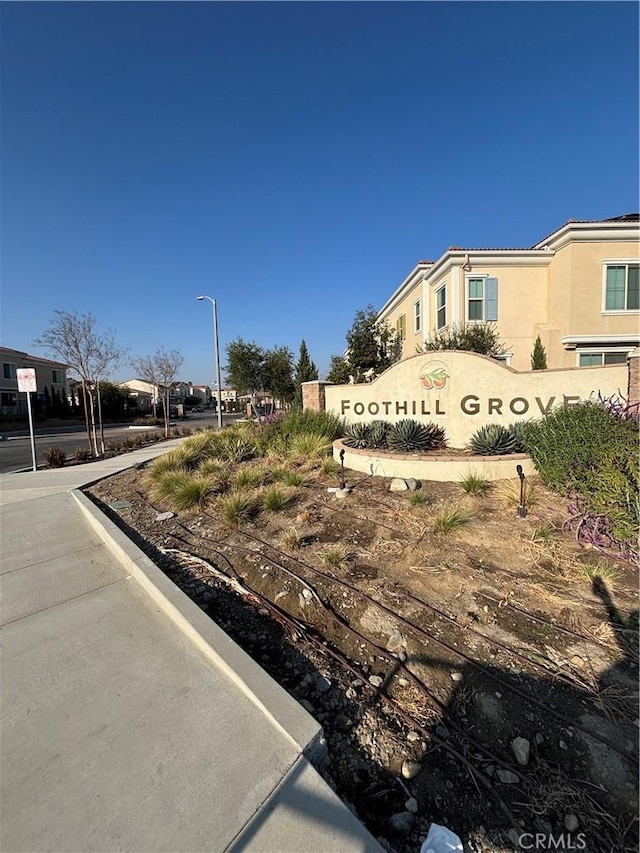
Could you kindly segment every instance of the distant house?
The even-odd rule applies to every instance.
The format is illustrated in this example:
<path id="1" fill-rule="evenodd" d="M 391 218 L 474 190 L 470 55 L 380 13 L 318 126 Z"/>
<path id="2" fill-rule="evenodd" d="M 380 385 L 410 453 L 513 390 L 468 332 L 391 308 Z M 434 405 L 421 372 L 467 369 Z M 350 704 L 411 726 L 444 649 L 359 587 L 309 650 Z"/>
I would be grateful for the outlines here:
<path id="1" fill-rule="evenodd" d="M 16 371 L 22 368 L 35 368 L 37 385 L 37 399 L 40 404 L 45 405 L 48 397 L 53 410 L 57 400 L 66 401 L 67 395 L 67 378 L 66 374 L 68 365 L 60 362 L 31 355 L 25 352 L 8 348 L 0 347 L 0 361 L 2 365 L 2 372 L 0 378 L 0 412 L 4 415 L 22 415 L 27 413 L 26 393 L 18 392 L 18 387 Z"/>
<path id="2" fill-rule="evenodd" d="M 569 221 L 529 248 L 450 248 L 436 261 L 420 261 L 380 310 L 377 319 L 388 322 L 396 331 L 402 345 L 402 359 L 416 354 L 426 337 L 455 325 L 495 322 L 501 341 L 509 350 L 501 360 L 518 370 L 529 370 L 532 350 L 538 334 L 546 351 L 548 368 L 591 366 L 625 363 L 629 353 L 640 343 L 639 239 L 640 235 L 639 215 L 635 213 L 600 221 Z"/>
<path id="3" fill-rule="evenodd" d="M 162 386 L 156 385 L 145 380 L 134 378 L 117 383 L 119 387 L 128 389 L 130 398 L 137 403 L 138 409 L 141 413 L 148 413 L 153 411 L 154 407 L 162 406 L 164 397 L 164 390 Z M 172 387 L 170 390 L 170 406 L 178 405 L 184 399 L 184 395 L 179 395 L 178 390 Z"/>

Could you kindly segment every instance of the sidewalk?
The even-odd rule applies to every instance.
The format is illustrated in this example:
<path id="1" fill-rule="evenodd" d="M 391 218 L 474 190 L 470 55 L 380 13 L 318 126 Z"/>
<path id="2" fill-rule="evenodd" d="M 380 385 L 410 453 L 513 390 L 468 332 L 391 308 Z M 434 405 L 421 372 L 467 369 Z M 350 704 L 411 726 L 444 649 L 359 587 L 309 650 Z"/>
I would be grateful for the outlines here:
<path id="1" fill-rule="evenodd" d="M 0 848 L 4 853 L 142 851 L 176 853 L 262 851 L 277 853 L 381 851 L 378 844 L 319 776 L 312 764 L 324 754 L 321 726 L 234 643 L 76 488 L 163 453 L 178 440 L 101 462 L 55 470 L 0 475 L 2 566 L 1 571 L 3 656 L 1 766 L 2 812 Z"/>

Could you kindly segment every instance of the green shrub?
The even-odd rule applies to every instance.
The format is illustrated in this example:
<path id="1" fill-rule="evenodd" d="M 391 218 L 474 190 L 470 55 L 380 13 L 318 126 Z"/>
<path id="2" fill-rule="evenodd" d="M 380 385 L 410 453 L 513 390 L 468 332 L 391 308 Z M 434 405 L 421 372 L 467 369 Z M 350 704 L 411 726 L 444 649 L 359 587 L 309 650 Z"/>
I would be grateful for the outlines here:
<path id="1" fill-rule="evenodd" d="M 414 491 L 410 492 L 407 500 L 411 506 L 417 506 L 425 504 L 430 502 L 430 498 L 425 492 L 421 491 Z"/>
<path id="2" fill-rule="evenodd" d="M 218 443 L 217 453 L 218 457 L 233 462 L 241 462 L 256 457 L 257 449 L 254 443 L 241 434 L 236 431 L 224 431 Z"/>
<path id="3" fill-rule="evenodd" d="M 64 467 L 66 460 L 66 455 L 64 450 L 62 447 L 53 445 L 45 451 L 44 456 L 45 461 L 48 468 L 59 468 Z"/>
<path id="4" fill-rule="evenodd" d="M 310 410 L 293 410 L 286 415 L 279 426 L 281 433 L 293 436 L 302 433 L 314 433 L 326 435 L 331 442 L 343 436 L 345 431 L 344 419 L 330 412 L 318 412 Z"/>
<path id="5" fill-rule="evenodd" d="M 487 456 L 512 454 L 516 452 L 518 441 L 514 432 L 510 429 L 499 424 L 492 423 L 479 428 L 472 436 L 469 443 L 473 454 Z"/>
<path id="6" fill-rule="evenodd" d="M 640 472 L 639 468 L 637 426 L 633 421 L 618 419 L 597 403 L 586 402 L 581 404 L 556 408 L 538 421 L 527 424 L 524 433 L 525 443 L 536 467 L 546 485 L 561 493 L 570 492 L 579 494 L 588 513 L 605 516 L 616 539 L 627 542 L 635 538 L 640 520 Z"/>
<path id="7" fill-rule="evenodd" d="M 388 435 L 388 445 L 391 450 L 403 452 L 424 452 L 443 447 L 445 443 L 445 430 L 434 423 L 423 424 L 413 419 L 403 419 L 393 425 Z"/>

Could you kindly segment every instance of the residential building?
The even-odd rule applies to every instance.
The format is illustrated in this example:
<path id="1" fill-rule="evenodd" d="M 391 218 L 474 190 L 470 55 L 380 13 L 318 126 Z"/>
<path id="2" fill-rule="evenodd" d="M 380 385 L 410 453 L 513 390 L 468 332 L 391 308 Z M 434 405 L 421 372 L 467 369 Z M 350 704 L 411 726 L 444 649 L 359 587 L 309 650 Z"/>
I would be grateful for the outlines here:
<path id="1" fill-rule="evenodd" d="M 452 326 L 493 321 L 508 352 L 500 359 L 517 370 L 529 370 L 532 350 L 538 334 L 546 351 L 548 368 L 603 365 L 625 362 L 629 353 L 640 343 L 639 241 L 640 216 L 636 213 L 599 221 L 569 221 L 529 248 L 450 248 L 436 261 L 419 261 L 382 308 L 377 317 L 393 326 L 402 342 L 403 359 L 420 352 L 425 338 Z"/>
<path id="2" fill-rule="evenodd" d="M 55 400 L 65 401 L 67 394 L 67 364 L 31 355 L 25 352 L 3 347 L 0 347 L 0 361 L 2 365 L 2 371 L 0 375 L 0 412 L 4 415 L 22 415 L 27 413 L 26 393 L 18 393 L 18 387 L 16 371 L 22 368 L 35 368 L 37 387 L 37 401 L 44 406 L 48 398 L 55 409 Z"/>
<path id="3" fill-rule="evenodd" d="M 136 400 L 138 407 L 141 412 L 147 412 L 151 410 L 155 407 L 163 404 L 164 396 L 164 387 L 160 386 L 142 379 L 134 378 L 116 384 L 121 387 L 129 389 L 129 396 Z M 182 392 L 184 388 L 190 388 L 185 384 L 177 384 L 171 387 L 169 400 L 170 406 L 176 406 L 183 402 L 185 394 Z"/>

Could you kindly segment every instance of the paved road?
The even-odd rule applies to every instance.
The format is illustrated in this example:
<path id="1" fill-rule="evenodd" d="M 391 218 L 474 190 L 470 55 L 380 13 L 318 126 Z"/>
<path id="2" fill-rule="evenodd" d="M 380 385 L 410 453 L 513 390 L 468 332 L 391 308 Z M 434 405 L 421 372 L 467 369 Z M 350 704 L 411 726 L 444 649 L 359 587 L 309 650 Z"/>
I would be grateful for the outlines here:
<path id="1" fill-rule="evenodd" d="M 4 440 L 0 442 L 0 473 L 9 473 L 31 468 L 32 464 L 31 444 L 29 436 L 13 436 L 5 434 Z M 70 432 L 68 427 L 64 432 L 43 434 L 37 429 L 35 439 L 37 465 L 44 465 L 44 455 L 50 446 L 61 446 L 68 456 L 72 456 L 78 447 L 88 448 L 89 444 L 84 427 L 79 427 Z M 216 414 L 209 412 L 190 414 L 184 421 L 176 422 L 180 425 L 193 428 L 217 426 Z M 114 426 L 116 427 L 105 427 L 105 442 L 122 438 L 136 434 L 140 430 L 133 430 L 128 427 Z M 241 417 L 241 415 L 223 415 L 223 424 L 227 424 Z"/>

